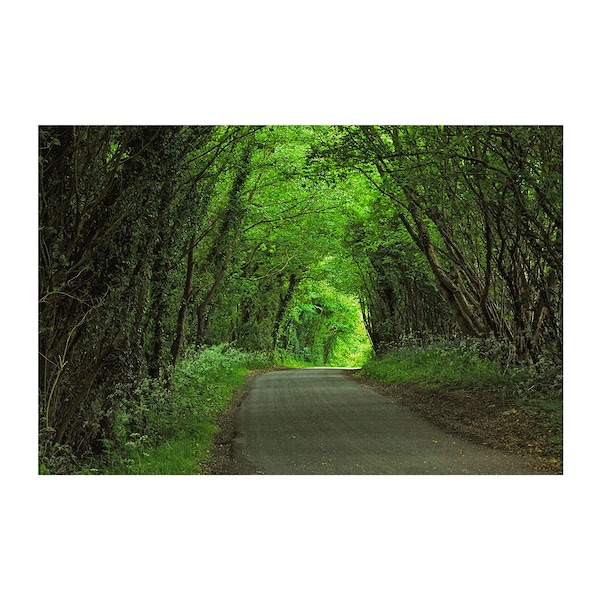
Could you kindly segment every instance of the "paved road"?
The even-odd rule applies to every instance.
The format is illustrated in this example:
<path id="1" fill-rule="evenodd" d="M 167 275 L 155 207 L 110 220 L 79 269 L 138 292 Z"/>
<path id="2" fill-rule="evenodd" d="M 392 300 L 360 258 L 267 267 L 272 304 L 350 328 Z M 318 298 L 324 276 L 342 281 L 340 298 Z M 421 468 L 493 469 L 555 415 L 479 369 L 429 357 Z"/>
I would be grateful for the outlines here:
<path id="1" fill-rule="evenodd" d="M 253 381 L 238 415 L 238 433 L 233 446 L 234 454 L 245 466 L 242 472 L 269 474 L 531 474 L 521 459 L 461 440 L 443 432 L 410 410 L 395 404 L 366 386 L 347 377 L 342 369 L 312 368 L 270 372 L 259 376 Z"/>

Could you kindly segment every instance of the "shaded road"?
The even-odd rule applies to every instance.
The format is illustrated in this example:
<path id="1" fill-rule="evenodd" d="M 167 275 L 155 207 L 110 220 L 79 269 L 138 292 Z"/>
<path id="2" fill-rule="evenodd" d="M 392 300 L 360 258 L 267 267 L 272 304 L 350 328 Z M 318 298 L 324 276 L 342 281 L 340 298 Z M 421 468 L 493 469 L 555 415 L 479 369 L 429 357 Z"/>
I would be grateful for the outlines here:
<path id="1" fill-rule="evenodd" d="M 238 414 L 237 434 L 233 448 L 237 463 L 245 465 L 240 472 L 270 474 L 532 474 L 520 458 L 468 442 L 443 432 L 407 408 L 402 407 L 346 376 L 343 369 L 312 368 L 275 371 L 260 375 L 252 383 Z"/>

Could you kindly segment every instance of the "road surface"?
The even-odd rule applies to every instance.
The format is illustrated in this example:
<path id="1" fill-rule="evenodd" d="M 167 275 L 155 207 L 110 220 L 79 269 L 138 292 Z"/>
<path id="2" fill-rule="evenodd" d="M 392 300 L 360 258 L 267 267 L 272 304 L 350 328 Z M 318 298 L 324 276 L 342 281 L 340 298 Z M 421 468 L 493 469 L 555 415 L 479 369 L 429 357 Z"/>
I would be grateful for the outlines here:
<path id="1" fill-rule="evenodd" d="M 310 368 L 276 371 L 263 374 L 253 380 L 238 413 L 237 433 L 233 446 L 234 457 L 244 466 L 240 472 L 248 474 L 498 474 L 532 474 L 521 458 L 468 442 L 443 432 L 407 408 L 398 405 L 344 374 L 344 369 Z"/>

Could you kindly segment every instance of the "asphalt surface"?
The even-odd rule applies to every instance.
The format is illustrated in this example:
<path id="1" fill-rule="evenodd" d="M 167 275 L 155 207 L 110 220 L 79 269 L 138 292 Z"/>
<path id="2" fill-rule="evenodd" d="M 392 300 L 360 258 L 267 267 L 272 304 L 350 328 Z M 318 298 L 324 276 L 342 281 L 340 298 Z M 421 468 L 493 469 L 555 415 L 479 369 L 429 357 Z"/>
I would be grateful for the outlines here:
<path id="1" fill-rule="evenodd" d="M 276 371 L 260 375 L 252 382 L 238 414 L 237 433 L 232 449 L 238 463 L 244 465 L 240 473 L 289 475 L 302 474 L 532 474 L 521 458 L 468 442 L 443 432 L 409 409 L 396 404 L 346 375 L 343 369 L 311 368 Z"/>

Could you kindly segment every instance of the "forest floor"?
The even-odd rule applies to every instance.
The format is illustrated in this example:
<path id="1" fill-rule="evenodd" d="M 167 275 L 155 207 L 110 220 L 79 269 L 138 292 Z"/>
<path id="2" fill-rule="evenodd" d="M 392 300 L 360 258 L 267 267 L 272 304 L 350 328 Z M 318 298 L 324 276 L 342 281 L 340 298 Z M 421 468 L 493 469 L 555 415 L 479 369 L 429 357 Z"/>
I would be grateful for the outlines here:
<path id="1" fill-rule="evenodd" d="M 509 404 L 492 392 L 479 389 L 459 390 L 448 387 L 436 389 L 429 389 L 413 383 L 381 383 L 360 376 L 360 372 L 354 373 L 350 372 L 348 376 L 354 377 L 396 403 L 411 409 L 444 431 L 485 446 L 523 456 L 534 470 L 551 474 L 563 474 L 562 449 L 554 439 L 554 434 L 539 411 L 527 410 Z"/>

